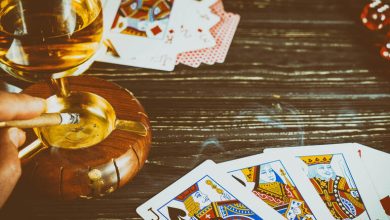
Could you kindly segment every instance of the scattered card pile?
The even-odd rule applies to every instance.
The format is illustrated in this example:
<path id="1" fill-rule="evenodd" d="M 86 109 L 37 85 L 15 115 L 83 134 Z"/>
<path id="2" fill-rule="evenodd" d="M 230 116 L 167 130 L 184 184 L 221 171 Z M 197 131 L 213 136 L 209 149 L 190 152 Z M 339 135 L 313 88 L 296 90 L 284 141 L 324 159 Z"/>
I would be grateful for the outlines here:
<path id="1" fill-rule="evenodd" d="M 194 67 L 199 67 L 201 63 L 210 65 L 224 62 L 238 24 L 240 19 L 239 15 L 224 11 L 222 0 L 103 0 L 105 29 L 110 30 L 105 33 L 104 45 L 106 46 L 104 53 L 99 56 L 98 61 L 132 66 L 170 71 L 174 69 L 175 65 L 182 64 Z"/>
<path id="2" fill-rule="evenodd" d="M 196 220 L 235 219 L 256 219 L 277 220 L 281 219 L 296 220 L 330 220 L 335 219 L 352 220 L 384 220 L 389 219 L 390 181 L 389 172 L 385 170 L 390 167 L 390 154 L 385 153 L 359 144 L 341 144 L 267 149 L 261 154 L 217 164 L 209 160 L 203 163 L 138 208 L 137 213 L 144 219 Z"/>

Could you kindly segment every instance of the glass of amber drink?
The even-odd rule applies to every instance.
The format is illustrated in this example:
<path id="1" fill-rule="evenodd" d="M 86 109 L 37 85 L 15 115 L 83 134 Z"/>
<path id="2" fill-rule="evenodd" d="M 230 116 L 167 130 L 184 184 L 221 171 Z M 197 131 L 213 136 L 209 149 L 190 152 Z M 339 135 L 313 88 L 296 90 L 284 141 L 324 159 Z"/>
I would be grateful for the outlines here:
<path id="1" fill-rule="evenodd" d="M 111 109 L 107 114 L 109 104 L 103 99 L 93 94 L 69 91 L 66 77 L 80 75 L 92 64 L 102 43 L 103 37 L 103 12 L 100 0 L 5 0 L 0 2 L 0 67 L 14 77 L 30 82 L 49 81 L 52 86 L 54 95 L 48 99 L 48 111 L 71 112 L 80 114 L 80 125 L 65 126 L 61 127 L 56 126 L 43 128 L 35 128 L 34 131 L 44 144 L 56 143 L 56 146 L 48 146 L 46 147 L 81 148 L 89 147 L 104 139 L 113 128 L 113 119 L 107 123 L 108 115 L 114 114 Z M 124 123 L 130 132 L 135 130 L 137 134 L 144 134 L 144 128 L 137 122 Z M 35 151 L 38 145 L 27 149 L 22 155 L 28 155 L 30 151 Z M 129 125 L 135 125 L 135 127 L 129 128 Z"/>
<path id="2" fill-rule="evenodd" d="M 103 30 L 103 21 L 102 8 L 100 0 L 7 0 L 0 3 L 0 66 L 7 72 L 15 77 L 28 81 L 36 82 L 42 80 L 82 74 L 91 64 L 95 53 L 98 49 L 102 40 Z"/>

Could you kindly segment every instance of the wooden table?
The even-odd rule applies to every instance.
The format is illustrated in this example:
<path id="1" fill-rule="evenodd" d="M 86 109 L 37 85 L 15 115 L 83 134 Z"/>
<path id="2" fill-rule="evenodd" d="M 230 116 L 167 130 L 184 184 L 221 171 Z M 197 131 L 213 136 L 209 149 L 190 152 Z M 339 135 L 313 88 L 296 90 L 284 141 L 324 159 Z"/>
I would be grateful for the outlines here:
<path id="1" fill-rule="evenodd" d="M 360 11 L 365 1 L 351 0 L 311 0 L 225 0 L 226 10 L 241 14 L 242 19 L 225 63 L 211 66 L 203 65 L 197 69 L 180 65 L 172 73 L 99 63 L 94 64 L 87 74 L 115 82 L 132 91 L 143 104 L 151 119 L 153 130 L 153 144 L 148 163 L 134 181 L 109 196 L 98 199 L 78 201 L 68 203 L 52 201 L 23 194 L 19 186 L 0 215 L 4 219 L 140 219 L 134 209 L 206 159 L 212 159 L 218 162 L 262 152 L 266 147 L 352 142 L 358 142 L 390 153 L 390 63 L 381 59 L 375 46 L 383 34 L 374 34 L 364 28 L 359 19 Z"/>

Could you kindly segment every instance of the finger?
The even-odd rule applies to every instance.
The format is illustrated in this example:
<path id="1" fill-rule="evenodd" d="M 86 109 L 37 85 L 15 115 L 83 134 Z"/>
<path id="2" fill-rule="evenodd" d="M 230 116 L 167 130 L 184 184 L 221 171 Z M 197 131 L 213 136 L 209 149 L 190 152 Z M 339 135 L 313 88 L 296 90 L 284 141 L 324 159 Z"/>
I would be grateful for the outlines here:
<path id="1" fill-rule="evenodd" d="M 0 130 L 0 207 L 2 207 L 5 202 L 10 195 L 14 188 L 21 174 L 21 166 L 19 158 L 18 160 L 18 155 L 17 146 L 23 142 L 25 137 L 22 131 L 15 128 L 5 129 Z"/>
<path id="2" fill-rule="evenodd" d="M 8 135 L 9 139 L 17 148 L 23 145 L 26 139 L 26 135 L 25 132 L 17 128 L 12 128 L 8 129 Z"/>
<path id="3" fill-rule="evenodd" d="M 0 121 L 5 121 L 17 119 L 27 119 L 39 116 L 40 114 L 44 112 L 46 104 L 44 99 L 28 96 L 30 95 L 1 92 L 0 93 Z"/>

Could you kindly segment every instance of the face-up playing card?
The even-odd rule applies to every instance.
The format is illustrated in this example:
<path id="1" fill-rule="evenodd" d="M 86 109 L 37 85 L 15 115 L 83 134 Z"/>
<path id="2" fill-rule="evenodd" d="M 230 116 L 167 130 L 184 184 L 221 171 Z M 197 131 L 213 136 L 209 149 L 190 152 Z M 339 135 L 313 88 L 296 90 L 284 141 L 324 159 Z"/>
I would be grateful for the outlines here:
<path id="1" fill-rule="evenodd" d="M 214 47 L 191 51 L 179 54 L 177 60 L 177 64 L 180 63 L 193 67 L 199 67 L 200 64 L 203 63 L 211 65 L 216 62 L 223 63 L 225 59 L 231 43 L 238 24 L 241 16 L 230 13 L 225 13 L 223 6 L 222 1 L 218 1 L 210 7 L 212 12 L 221 18 L 220 22 L 216 25 L 211 28 L 210 32 L 216 40 L 216 44 Z"/>
<path id="2" fill-rule="evenodd" d="M 206 161 L 170 186 L 142 205 L 137 208 L 137 213 L 144 219 L 150 220 L 165 219 L 169 220 L 222 219 L 264 219 L 275 220 L 284 219 L 283 217 L 252 194 L 228 175 L 222 172 L 218 172 L 218 168 L 214 162 L 210 161 Z"/>
<path id="3" fill-rule="evenodd" d="M 355 149 L 355 151 L 359 157 L 362 161 L 367 170 L 370 177 L 371 181 L 375 188 L 377 192 L 382 205 L 386 213 L 390 218 L 390 176 L 385 174 L 389 172 L 387 170 L 390 166 L 390 154 L 356 143 L 357 144 L 352 144 Z"/>
<path id="4" fill-rule="evenodd" d="M 388 219 L 382 207 L 378 197 L 369 177 L 369 175 L 360 161 L 356 153 L 351 144 L 337 144 L 335 145 L 323 145 L 298 147 L 280 148 L 266 149 L 265 152 L 274 156 L 282 154 L 290 157 L 296 161 L 296 163 L 304 177 L 309 179 L 315 189 L 329 210 L 336 219 L 357 219 L 361 220 L 366 219 Z"/>
<path id="5" fill-rule="evenodd" d="M 121 2 L 121 0 L 102 0 L 103 16 L 103 22 L 104 38 L 106 37 L 110 30 L 110 28 L 112 24 L 119 6 Z"/>
<path id="6" fill-rule="evenodd" d="M 185 5 L 185 9 L 181 11 L 181 15 L 178 21 L 173 28 L 175 34 L 173 42 L 177 52 L 178 53 L 212 47 L 216 44 L 214 37 L 210 33 L 210 28 L 217 24 L 220 18 L 216 15 L 211 12 L 210 8 L 202 6 L 202 3 L 194 0 L 183 0 L 179 3 Z"/>
<path id="7" fill-rule="evenodd" d="M 205 28 L 209 29 L 215 25 L 220 21 L 220 17 L 212 12 L 210 6 L 201 1 L 193 0 L 188 0 L 190 4 L 191 4 L 195 7 L 193 8 L 195 9 L 188 11 L 194 13 L 197 18 L 199 23 Z M 212 3 L 218 2 L 216 1 L 218 0 L 213 0 L 209 2 Z"/>
<path id="8" fill-rule="evenodd" d="M 315 189 L 311 186 L 310 182 L 298 175 L 300 170 L 295 166 L 295 163 L 291 164 L 288 158 L 279 157 L 275 157 L 265 154 L 260 154 L 218 164 L 221 170 L 225 171 L 233 177 L 255 195 L 289 220 L 302 219 L 307 219 L 318 220 L 325 219 L 329 220 L 334 218 L 323 203 L 321 199 L 316 193 Z"/>
<path id="9" fill-rule="evenodd" d="M 98 61 L 155 69 L 165 70 L 169 71 L 174 69 L 177 54 L 172 45 L 174 36 L 173 28 L 179 19 L 180 11 L 185 9 L 185 5 L 179 3 L 183 1 L 166 0 L 145 2 L 146 1 L 124 1 L 122 0 L 117 11 L 105 44 L 109 47 L 106 53 L 99 57 Z"/>
<path id="10" fill-rule="evenodd" d="M 194 2 L 200 4 L 204 7 L 208 7 L 208 8 L 210 7 L 218 1 L 221 1 L 219 0 L 197 0 Z"/>

